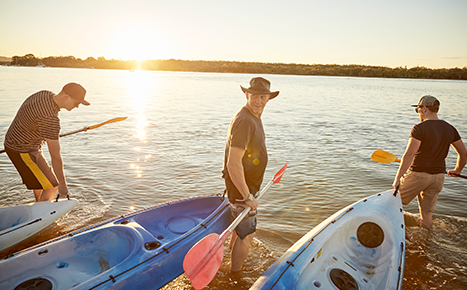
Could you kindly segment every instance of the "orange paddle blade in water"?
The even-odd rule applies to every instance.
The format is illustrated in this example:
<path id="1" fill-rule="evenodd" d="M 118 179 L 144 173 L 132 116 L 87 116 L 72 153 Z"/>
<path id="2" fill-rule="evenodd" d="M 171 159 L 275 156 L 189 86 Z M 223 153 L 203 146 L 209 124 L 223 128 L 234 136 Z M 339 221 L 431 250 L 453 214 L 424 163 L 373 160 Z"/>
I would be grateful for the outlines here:
<path id="1" fill-rule="evenodd" d="M 204 238 L 192 247 L 185 257 L 183 264 L 184 271 L 189 278 L 193 287 L 198 290 L 203 288 L 209 284 L 218 272 L 223 259 L 224 252 L 223 243 L 230 234 L 230 232 L 224 233 L 220 236 L 216 233 L 212 233 Z"/>

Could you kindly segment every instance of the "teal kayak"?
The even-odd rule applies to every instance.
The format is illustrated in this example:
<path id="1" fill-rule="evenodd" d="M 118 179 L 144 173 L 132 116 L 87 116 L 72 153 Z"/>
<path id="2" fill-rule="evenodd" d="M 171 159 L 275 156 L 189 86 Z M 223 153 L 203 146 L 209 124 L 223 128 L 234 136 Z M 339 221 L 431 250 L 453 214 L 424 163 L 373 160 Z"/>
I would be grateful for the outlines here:
<path id="1" fill-rule="evenodd" d="M 193 245 L 208 234 L 223 232 L 231 222 L 231 217 L 227 199 L 219 195 L 210 195 L 182 199 L 156 205 L 99 223 L 51 240 L 16 253 L 0 261 L 0 289 L 39 289 L 43 290 L 80 289 L 158 289 L 183 273 L 182 263 L 186 254 Z"/>
<path id="2" fill-rule="evenodd" d="M 249 290 L 278 289 L 313 289 L 336 290 L 381 289 L 401 290 L 405 260 L 405 227 L 401 200 L 399 194 L 395 196 L 392 191 L 386 191 L 361 200 L 342 209 L 322 222 L 299 240 L 278 259 L 255 283 Z"/>

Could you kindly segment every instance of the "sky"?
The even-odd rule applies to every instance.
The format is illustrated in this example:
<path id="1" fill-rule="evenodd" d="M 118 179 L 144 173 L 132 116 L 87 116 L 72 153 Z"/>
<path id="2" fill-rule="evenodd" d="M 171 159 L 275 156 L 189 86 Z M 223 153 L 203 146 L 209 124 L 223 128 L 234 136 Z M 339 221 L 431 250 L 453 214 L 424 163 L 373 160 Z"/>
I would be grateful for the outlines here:
<path id="1" fill-rule="evenodd" d="M 230 61 L 312 64 L 365 65 L 395 67 L 415 67 L 442 68 L 467 67 L 467 0 L 253 0 L 39 0 L 0 0 L 0 56 L 22 56 L 32 52 L 36 57 L 59 56 L 73 56 L 77 58 L 100 57 L 128 60 L 165 59 Z"/>

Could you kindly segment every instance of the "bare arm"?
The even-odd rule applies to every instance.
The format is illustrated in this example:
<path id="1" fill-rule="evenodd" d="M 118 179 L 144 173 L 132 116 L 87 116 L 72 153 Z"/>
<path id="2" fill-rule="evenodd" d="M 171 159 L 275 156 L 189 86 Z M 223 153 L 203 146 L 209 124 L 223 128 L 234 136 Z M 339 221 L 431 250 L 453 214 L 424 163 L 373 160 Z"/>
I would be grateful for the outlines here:
<path id="1" fill-rule="evenodd" d="M 414 138 L 409 138 L 408 144 L 405 152 L 401 160 L 401 163 L 398 170 L 393 183 L 393 187 L 396 188 L 400 185 L 400 180 L 402 176 L 403 176 L 410 166 L 413 160 L 415 154 L 419 148 L 421 144 L 421 141 Z"/>
<path id="2" fill-rule="evenodd" d="M 64 171 L 63 162 L 60 151 L 60 145 L 59 140 L 54 140 L 48 139 L 46 140 L 49 151 L 51 157 L 52 167 L 55 174 L 57 178 L 59 183 L 58 188 L 60 198 L 61 197 L 67 197 L 68 193 L 68 189 L 65 177 Z"/>
<path id="3" fill-rule="evenodd" d="M 457 161 L 455 169 L 451 170 L 450 170 L 446 173 L 451 176 L 457 177 L 457 175 L 461 174 L 462 170 L 466 164 L 467 160 L 467 150 L 461 138 L 457 141 L 452 143 L 452 145 L 457 153 L 458 155 Z"/>
<path id="4" fill-rule="evenodd" d="M 243 166 L 242 161 L 245 151 L 244 149 L 236 147 L 231 147 L 229 152 L 229 156 L 227 164 L 227 168 L 231 179 L 235 186 L 240 192 L 244 199 L 248 199 L 250 193 L 244 177 L 244 170 Z M 247 206 L 248 204 L 254 211 L 257 207 L 258 201 L 254 199 L 254 200 L 247 202 Z"/>

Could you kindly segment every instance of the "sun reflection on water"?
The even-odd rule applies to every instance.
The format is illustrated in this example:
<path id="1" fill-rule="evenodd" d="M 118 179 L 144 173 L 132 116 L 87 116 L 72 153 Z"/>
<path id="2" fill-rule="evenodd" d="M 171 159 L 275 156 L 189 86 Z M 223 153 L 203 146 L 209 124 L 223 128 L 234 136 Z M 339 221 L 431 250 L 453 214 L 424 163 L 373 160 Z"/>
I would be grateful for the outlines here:
<path id="1" fill-rule="evenodd" d="M 147 107 L 147 103 L 148 99 L 153 93 L 154 86 L 155 80 L 151 80 L 151 76 L 148 72 L 140 71 L 129 72 L 125 79 L 126 83 L 127 90 L 132 101 L 136 114 L 136 126 L 133 130 L 135 137 L 141 141 L 145 142 L 147 138 L 146 136 L 147 132 L 146 129 L 148 122 L 145 117 L 144 109 Z"/>
<path id="2" fill-rule="evenodd" d="M 147 162 L 152 156 L 143 152 L 144 148 L 141 143 L 147 143 L 147 127 L 149 124 L 145 114 L 145 110 L 148 106 L 149 99 L 154 96 L 156 81 L 153 74 L 143 71 L 130 71 L 125 78 L 125 83 L 128 94 L 135 112 L 134 117 L 136 121 L 136 125 L 133 129 L 133 135 L 140 143 L 134 149 L 137 153 L 134 163 L 130 165 L 131 169 L 134 173 L 137 179 L 142 178 L 143 174 L 143 169 L 139 164 L 142 162 Z M 145 154 L 144 157 L 140 154 Z"/>

